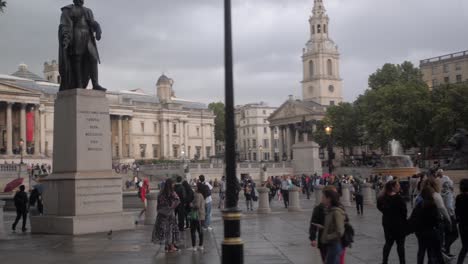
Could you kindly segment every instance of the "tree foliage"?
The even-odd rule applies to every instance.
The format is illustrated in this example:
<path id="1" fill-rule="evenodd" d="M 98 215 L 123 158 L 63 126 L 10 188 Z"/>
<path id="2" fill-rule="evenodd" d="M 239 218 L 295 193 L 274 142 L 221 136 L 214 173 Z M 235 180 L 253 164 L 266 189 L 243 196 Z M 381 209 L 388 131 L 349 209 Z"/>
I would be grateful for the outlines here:
<path id="1" fill-rule="evenodd" d="M 208 108 L 214 112 L 215 116 L 215 137 L 216 141 L 225 141 L 225 106 L 223 102 L 214 102 L 209 104 Z"/>
<path id="2" fill-rule="evenodd" d="M 6 6 L 7 2 L 3 0 L 0 0 L 0 12 L 3 13 L 5 8 L 6 8 Z"/>

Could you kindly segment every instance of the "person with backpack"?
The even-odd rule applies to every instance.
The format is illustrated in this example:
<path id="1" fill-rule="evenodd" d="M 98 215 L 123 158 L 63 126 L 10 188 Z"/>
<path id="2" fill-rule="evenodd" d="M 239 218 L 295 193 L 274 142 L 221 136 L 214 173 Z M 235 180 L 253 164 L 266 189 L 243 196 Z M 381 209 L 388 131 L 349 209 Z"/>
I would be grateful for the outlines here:
<path id="1" fill-rule="evenodd" d="M 177 175 L 176 179 L 176 183 L 174 187 L 174 191 L 175 191 L 179 198 L 180 202 L 175 211 L 175 212 L 177 219 L 179 231 L 184 231 L 185 225 L 185 219 L 186 217 L 185 212 L 186 200 L 187 196 L 186 191 L 183 185 L 182 184 L 182 177 Z"/>
<path id="2" fill-rule="evenodd" d="M 191 228 L 190 227 L 190 221 L 188 217 L 189 214 L 191 210 L 191 203 L 192 203 L 194 199 L 194 195 L 195 195 L 193 190 L 189 183 L 187 181 L 183 181 L 183 183 L 182 184 L 185 190 L 186 195 L 185 204 L 185 217 L 186 215 L 185 222 L 185 229 Z"/>
<path id="3" fill-rule="evenodd" d="M 29 205 L 31 213 L 31 215 L 42 215 L 43 213 L 43 209 L 42 196 L 37 187 L 32 189 L 29 199 Z M 35 210 L 31 210 L 32 207 Z"/>
<path id="4" fill-rule="evenodd" d="M 255 194 L 254 193 L 254 186 L 251 180 L 249 178 L 244 185 L 244 194 L 246 201 L 247 211 L 253 211 L 253 198 Z"/>
<path id="5" fill-rule="evenodd" d="M 203 221 L 203 228 L 208 230 L 210 231 L 213 229 L 210 227 L 211 219 L 212 199 L 211 191 L 213 187 L 207 182 L 205 180 L 205 176 L 200 174 L 199 178 L 199 182 L 197 186 L 203 196 L 205 200 L 205 221 Z"/>
<path id="6" fill-rule="evenodd" d="M 22 232 L 27 232 L 26 225 L 28 210 L 28 197 L 25 191 L 25 186 L 21 185 L 19 191 L 15 194 L 14 198 L 14 202 L 16 209 L 17 216 L 12 226 L 12 230 L 15 231 L 18 223 L 21 218 L 23 219 L 22 226 Z"/>
<path id="7" fill-rule="evenodd" d="M 382 212 L 382 222 L 385 238 L 385 244 L 383 250 L 383 264 L 387 264 L 389 255 L 392 247 L 395 242 L 397 243 L 397 248 L 400 264 L 405 264 L 405 239 L 408 231 L 404 228 L 407 226 L 407 209 L 405 201 L 400 195 L 400 186 L 397 180 L 391 180 L 385 184 L 384 190 L 377 201 L 377 209 Z"/>
<path id="8" fill-rule="evenodd" d="M 342 240 L 345 234 L 345 222 L 347 218 L 344 210 L 339 201 L 340 196 L 338 192 L 334 190 L 330 189 L 323 189 L 323 205 L 328 209 L 325 219 L 323 227 L 323 231 L 321 239 L 321 243 L 326 247 L 326 251 L 325 264 L 340 264 L 340 258 L 342 258 L 342 254 L 344 249 L 342 242 Z"/>
<path id="9" fill-rule="evenodd" d="M 199 243 L 198 250 L 204 250 L 203 243 L 203 233 L 201 229 L 201 224 L 205 219 L 205 201 L 202 194 L 200 193 L 200 189 L 196 187 L 196 191 L 194 194 L 194 198 L 190 205 L 190 211 L 188 215 L 190 220 L 190 224 L 191 238 L 192 246 L 189 250 L 197 251 L 196 244 L 196 233 L 198 233 L 199 239 Z"/>

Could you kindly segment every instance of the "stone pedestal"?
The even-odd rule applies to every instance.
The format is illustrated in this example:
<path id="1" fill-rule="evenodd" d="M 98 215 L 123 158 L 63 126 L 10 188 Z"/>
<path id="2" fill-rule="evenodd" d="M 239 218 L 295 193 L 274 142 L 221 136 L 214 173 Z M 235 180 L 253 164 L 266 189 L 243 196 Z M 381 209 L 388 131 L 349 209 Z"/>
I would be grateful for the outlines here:
<path id="1" fill-rule="evenodd" d="M 265 187 L 258 187 L 257 190 L 259 194 L 259 199 L 258 208 L 257 212 L 260 214 L 267 214 L 271 212 L 271 211 L 269 203 L 269 189 Z"/>
<path id="2" fill-rule="evenodd" d="M 156 192 L 151 192 L 151 193 L 147 195 L 147 208 L 146 208 L 144 224 L 147 225 L 154 225 L 156 220 L 157 212 L 157 201 L 158 193 Z"/>
<path id="3" fill-rule="evenodd" d="M 76 89 L 59 92 L 55 101 L 53 159 L 54 173 L 42 181 L 45 186 L 43 195 L 44 205 L 44 216 L 31 217 L 31 229 L 33 233 L 40 233 L 73 235 L 130 229 L 134 228 L 133 217 L 122 212 L 122 182 L 120 176 L 113 176 L 111 162 L 111 140 L 110 119 L 108 101 L 103 92 L 83 89 Z"/>
<path id="4" fill-rule="evenodd" d="M 362 184 L 362 188 L 363 200 L 364 205 L 375 205 L 374 199 L 375 197 L 374 192 L 372 188 L 372 184 L 367 183 L 363 183 L 365 184 Z"/>
<path id="5" fill-rule="evenodd" d="M 341 204 L 344 206 L 351 206 L 351 202 L 350 195 L 351 195 L 350 190 L 352 185 L 350 184 L 342 184 L 342 195 L 340 199 Z"/>
<path id="6" fill-rule="evenodd" d="M 268 174 L 267 171 L 266 171 L 262 168 L 260 168 L 260 182 L 262 183 L 266 182 L 268 178 Z"/>
<path id="7" fill-rule="evenodd" d="M 291 212 L 297 212 L 302 211 L 300 204 L 299 196 L 300 188 L 293 186 L 289 191 L 289 202 L 288 211 Z"/>
<path id="8" fill-rule="evenodd" d="M 323 195 L 322 191 L 324 187 L 323 185 L 316 185 L 314 186 L 315 200 L 315 204 L 317 205 L 321 203 L 322 195 Z"/>
<path id="9" fill-rule="evenodd" d="M 5 233 L 4 226 L 4 213 L 3 213 L 4 211 L 5 201 L 0 200 L 0 234 Z"/>
<path id="10" fill-rule="evenodd" d="M 295 175 L 307 174 L 311 174 L 316 173 L 320 175 L 322 174 L 322 170 L 321 161 L 319 158 L 319 145 L 316 143 L 311 141 L 309 142 L 301 142 L 297 143 L 292 147 L 293 151 L 293 156 L 294 158 L 292 162 Z"/>

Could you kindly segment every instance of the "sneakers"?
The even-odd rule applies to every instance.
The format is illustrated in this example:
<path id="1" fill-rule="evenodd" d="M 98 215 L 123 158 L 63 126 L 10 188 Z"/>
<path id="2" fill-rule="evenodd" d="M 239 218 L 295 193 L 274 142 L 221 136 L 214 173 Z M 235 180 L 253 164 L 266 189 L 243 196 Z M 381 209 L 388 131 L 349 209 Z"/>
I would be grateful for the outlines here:
<path id="1" fill-rule="evenodd" d="M 197 248 L 195 247 L 191 247 L 186 250 L 191 251 L 192 251 L 196 252 L 197 250 Z"/>
<path id="2" fill-rule="evenodd" d="M 207 227 L 208 232 L 209 231 L 212 231 L 214 229 L 211 227 Z"/>

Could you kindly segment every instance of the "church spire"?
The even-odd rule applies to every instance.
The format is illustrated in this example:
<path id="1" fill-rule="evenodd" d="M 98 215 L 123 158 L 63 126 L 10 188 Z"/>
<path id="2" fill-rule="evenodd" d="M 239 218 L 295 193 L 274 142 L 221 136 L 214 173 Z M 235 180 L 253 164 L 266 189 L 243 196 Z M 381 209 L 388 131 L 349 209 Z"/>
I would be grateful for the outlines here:
<path id="1" fill-rule="evenodd" d="M 329 18 L 326 12 L 325 6 L 324 5 L 323 0 L 314 0 L 314 6 L 312 10 L 312 15 L 309 20 L 310 26 L 311 39 L 324 38 L 328 38 L 328 30 Z"/>

